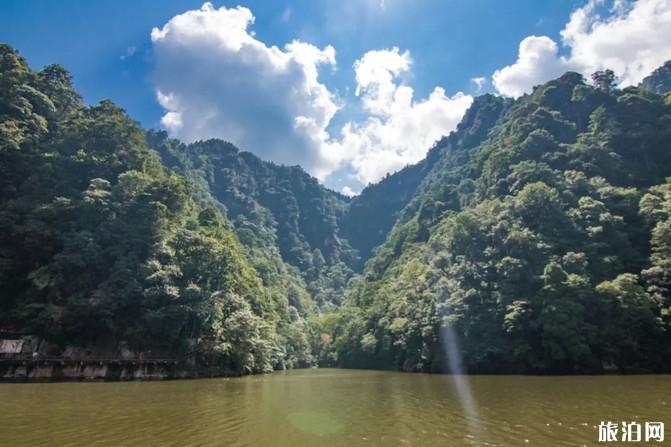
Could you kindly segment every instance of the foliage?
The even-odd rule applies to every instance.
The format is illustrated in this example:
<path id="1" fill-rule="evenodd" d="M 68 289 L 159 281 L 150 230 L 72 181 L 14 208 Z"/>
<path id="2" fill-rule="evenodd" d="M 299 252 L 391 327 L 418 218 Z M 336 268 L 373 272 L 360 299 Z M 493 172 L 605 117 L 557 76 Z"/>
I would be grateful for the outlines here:
<path id="1" fill-rule="evenodd" d="M 662 68 L 640 86 L 617 90 L 611 70 L 596 73 L 592 87 L 578 73 L 567 73 L 515 101 L 486 94 L 476 99 L 455 132 L 436 143 L 424 161 L 391 174 L 352 200 L 323 187 L 299 167 L 270 164 L 219 139 L 183 144 L 161 132 L 145 131 L 109 100 L 85 107 L 62 66 L 50 65 L 35 73 L 11 46 L 0 45 L 0 327 L 37 334 L 59 347 L 74 346 L 97 352 L 129 350 L 192 359 L 196 364 L 234 373 L 250 373 L 318 364 L 417 371 L 450 371 L 455 360 L 473 372 L 593 373 L 611 371 L 671 371 L 671 103 L 659 88 L 668 70 Z M 457 344 L 463 359 L 451 360 L 444 354 Z"/>
<path id="2" fill-rule="evenodd" d="M 671 258 L 670 190 L 665 177 L 671 175 L 671 109 L 664 98 L 644 88 L 615 89 L 608 71 L 597 78 L 597 87 L 589 87 L 580 76 L 571 72 L 544 85 L 510 105 L 497 98 L 476 101 L 466 116 L 489 116 L 483 138 L 467 140 L 474 131 L 466 121 L 433 151 L 440 153 L 384 243 L 366 265 L 362 279 L 355 284 L 341 311 L 349 316 L 334 330 L 330 356 L 344 366 L 396 368 L 413 371 L 447 371 L 451 367 L 444 353 L 451 333 L 459 340 L 464 365 L 473 372 L 537 372 L 668 371 L 671 367 L 669 302 L 671 286 L 668 263 Z"/>
<path id="3" fill-rule="evenodd" d="M 194 357 L 199 363 L 235 373 L 268 371 L 272 369 L 308 365 L 313 361 L 308 347 L 309 328 L 304 318 L 311 310 L 310 297 L 299 297 L 301 312 L 289 305 L 286 295 L 279 296 L 263 283 L 258 272 L 250 265 L 231 226 L 218 209 L 192 200 L 193 190 L 183 177 L 165 171 L 157 154 L 148 148 L 143 131 L 109 100 L 90 107 L 83 106 L 66 71 L 55 65 L 34 73 L 11 47 L 1 46 L 0 149 L 0 326 L 38 334 L 63 348 L 73 345 L 100 352 L 128 349 L 176 357 Z"/>
<path id="4" fill-rule="evenodd" d="M 338 222 L 348 205 L 347 198 L 323 187 L 299 167 L 279 166 L 259 159 L 250 153 L 240 152 L 234 145 L 218 140 L 202 141 L 187 145 L 168 138 L 164 132 L 149 132 L 147 138 L 151 146 L 157 150 L 166 165 L 174 171 L 186 176 L 195 188 L 200 202 L 214 206 L 226 213 L 246 250 L 250 262 L 259 272 L 265 283 L 283 297 L 289 297 L 290 304 L 299 309 L 306 307 L 310 294 L 322 310 L 331 309 L 339 304 L 347 282 L 358 259 L 357 253 L 340 233 Z"/>

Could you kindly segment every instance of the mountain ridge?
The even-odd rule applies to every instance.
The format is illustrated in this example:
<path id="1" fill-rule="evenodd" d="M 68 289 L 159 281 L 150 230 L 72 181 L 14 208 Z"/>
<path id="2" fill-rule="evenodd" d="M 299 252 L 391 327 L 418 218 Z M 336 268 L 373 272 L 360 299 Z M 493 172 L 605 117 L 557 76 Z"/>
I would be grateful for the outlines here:
<path id="1" fill-rule="evenodd" d="M 446 361 L 444 347 L 446 343 L 459 343 L 464 368 L 474 372 L 557 373 L 666 370 L 669 359 L 667 338 L 669 300 L 665 262 L 657 253 L 665 253 L 667 177 L 671 171 L 669 124 L 671 109 L 663 97 L 643 88 L 591 87 L 576 73 L 567 73 L 513 102 L 481 144 L 471 147 L 451 171 L 447 162 L 437 172 L 438 180 L 419 194 L 419 205 L 408 209 L 410 215 L 400 222 L 367 265 L 335 322 L 325 320 L 325 327 L 340 335 L 330 355 L 338 358 L 342 365 L 422 371 L 448 371 L 450 360 Z"/>
<path id="2" fill-rule="evenodd" d="M 671 100 L 659 93 L 668 69 L 657 70 L 639 86 L 617 89 L 603 72 L 597 85 L 589 85 L 580 74 L 568 72 L 516 100 L 490 95 L 477 96 L 456 130 L 436 143 L 423 160 L 386 176 L 351 199 L 327 188 L 298 166 L 275 165 L 220 139 L 184 144 L 159 131 L 143 130 L 110 101 L 84 106 L 66 70 L 54 65 L 34 72 L 12 47 L 0 47 L 0 230 L 0 328 L 32 333 L 44 339 L 43 353 L 59 353 L 68 348 L 100 352 L 147 351 L 186 356 L 218 373 L 250 373 L 317 364 L 424 371 L 448 371 L 456 360 L 474 372 L 570 373 L 671 370 L 671 283 L 669 276 L 671 204 Z M 462 359 L 445 358 L 445 343 L 459 343 Z"/>

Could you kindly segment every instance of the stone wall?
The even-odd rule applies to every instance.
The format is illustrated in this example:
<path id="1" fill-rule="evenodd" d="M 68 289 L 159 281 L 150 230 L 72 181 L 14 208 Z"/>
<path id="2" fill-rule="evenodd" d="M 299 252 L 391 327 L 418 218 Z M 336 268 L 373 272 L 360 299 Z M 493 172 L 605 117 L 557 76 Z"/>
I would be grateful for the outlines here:
<path id="1" fill-rule="evenodd" d="M 148 361 L 116 360 L 107 362 L 96 360 L 48 360 L 44 359 L 28 360 L 12 360 L 2 359 L 0 363 L 0 381 L 116 381 L 180 379 L 204 377 L 218 377 L 235 375 L 228 371 L 217 368 L 208 368 L 196 367 L 192 363 L 180 361 Z"/>
<path id="2" fill-rule="evenodd" d="M 9 381 L 38 380 L 159 380 L 184 377 L 189 374 L 175 364 L 156 364 L 147 362 L 140 364 L 125 363 L 85 362 L 71 362 L 45 361 L 27 362 L 23 361 L 9 362 L 0 362 L 0 379 Z"/>

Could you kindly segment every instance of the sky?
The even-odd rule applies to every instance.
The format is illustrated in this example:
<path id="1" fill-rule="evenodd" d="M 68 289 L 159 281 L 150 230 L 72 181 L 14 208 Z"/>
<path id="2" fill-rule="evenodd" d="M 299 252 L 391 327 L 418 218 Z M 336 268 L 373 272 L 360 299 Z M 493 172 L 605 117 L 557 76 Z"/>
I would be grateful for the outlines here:
<path id="1" fill-rule="evenodd" d="M 89 105 L 109 97 L 146 128 L 165 129 L 170 135 L 187 142 L 217 137 L 274 162 L 301 166 L 330 188 L 351 195 L 387 174 L 422 159 L 433 143 L 454 129 L 476 95 L 487 93 L 516 97 L 570 69 L 588 75 L 596 70 L 612 68 L 622 86 L 634 84 L 671 57 L 671 0 L 417 0 L 347 0 L 237 1 L 143 0 L 0 0 L 0 41 L 15 46 L 35 70 L 52 62 L 65 66 L 74 76 L 75 86 Z"/>

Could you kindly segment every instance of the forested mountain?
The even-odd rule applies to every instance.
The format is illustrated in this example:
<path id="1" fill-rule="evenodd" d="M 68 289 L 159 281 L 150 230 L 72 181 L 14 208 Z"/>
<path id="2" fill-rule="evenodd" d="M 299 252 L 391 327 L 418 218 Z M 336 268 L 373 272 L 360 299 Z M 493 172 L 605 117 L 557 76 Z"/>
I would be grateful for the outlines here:
<path id="1" fill-rule="evenodd" d="M 446 157 L 440 154 L 448 153 L 447 157 L 458 156 L 461 152 L 459 148 L 471 146 L 485 138 L 490 130 L 507 106 L 508 102 L 490 95 L 484 95 L 474 100 L 476 105 L 468 110 L 458 127 L 456 132 L 438 142 L 429 152 L 426 158 L 414 165 L 408 166 L 395 173 L 386 175 L 379 183 L 368 185 L 358 196 L 354 197 L 340 224 L 343 234 L 358 251 L 363 262 L 370 258 L 374 249 L 383 243 L 396 222 L 405 220 L 416 209 L 423 194 L 418 191 L 418 187 L 429 188 L 429 183 L 439 181 L 435 176 L 429 176 L 433 180 L 427 181 L 428 174 L 433 171 L 444 172 L 441 168 L 433 169 L 438 160 L 444 163 Z"/>
<path id="2" fill-rule="evenodd" d="M 660 94 L 664 94 L 671 91 L 671 60 L 666 62 L 663 66 L 657 69 L 650 75 L 641 81 L 641 86 L 645 88 L 650 89 Z"/>
<path id="3" fill-rule="evenodd" d="M 87 348 L 93 352 L 145 351 L 175 357 L 187 355 L 222 372 L 258 372 L 280 367 L 309 364 L 308 328 L 304 318 L 310 311 L 311 298 L 304 296 L 303 310 L 289 304 L 289 295 L 261 282 L 262 275 L 251 266 L 230 224 L 216 208 L 194 202 L 185 179 L 163 169 L 160 158 L 147 145 L 144 131 L 109 100 L 94 106 L 84 106 L 71 84 L 70 74 L 55 64 L 34 73 L 12 48 L 0 45 L 0 328 L 39 335 L 51 343 L 56 354 L 68 346 Z"/>
<path id="4" fill-rule="evenodd" d="M 351 199 L 323 187 L 299 167 L 274 165 L 219 139 L 184 144 L 160 132 L 143 130 L 109 100 L 87 107 L 72 87 L 69 73 L 55 64 L 33 72 L 15 50 L 0 45 L 0 330 L 36 334 L 48 341 L 56 355 L 69 346 L 95 353 L 144 352 L 189 359 L 220 372 L 246 373 L 314 364 L 401 369 L 409 371 L 447 371 L 457 362 L 474 372 L 539 372 L 670 371 L 671 363 L 671 96 L 667 92 L 668 63 L 636 87 L 616 89 L 611 71 L 596 73 L 592 84 L 570 72 L 515 100 L 485 94 L 475 100 L 455 132 L 438 142 L 423 161 L 388 176 Z M 457 345 L 461 361 L 445 355 Z"/>
<path id="5" fill-rule="evenodd" d="M 164 132 L 148 132 L 148 142 L 160 154 L 166 166 L 189 179 L 201 203 L 219 207 L 232 222 L 239 238 L 251 255 L 251 262 L 266 282 L 286 282 L 289 277 L 295 277 L 288 291 L 291 304 L 300 308 L 300 301 L 309 301 L 309 297 L 297 300 L 301 293 L 305 296 L 305 288 L 323 311 L 340 303 L 347 281 L 353 273 L 351 269 L 358 262 L 358 254 L 340 234 L 338 224 L 348 205 L 348 198 L 325 188 L 298 166 L 280 166 L 261 160 L 249 152 L 241 152 L 232 144 L 219 140 L 202 141 L 187 145 L 168 138 Z"/>
<path id="6" fill-rule="evenodd" d="M 508 107 L 501 98 L 482 98 L 474 103 L 468 115 L 481 114 L 490 127 L 481 131 L 488 137 L 468 139 L 467 119 L 449 141 L 383 245 L 367 264 L 363 277 L 354 287 L 338 315 L 322 319 L 322 330 L 335 334 L 335 342 L 321 348 L 322 358 L 335 358 L 343 366 L 395 368 L 412 371 L 447 371 L 445 348 L 459 344 L 464 366 L 472 372 L 600 372 L 613 369 L 636 371 L 668 370 L 671 366 L 669 250 L 669 220 L 671 160 L 671 101 L 645 88 L 615 89 L 609 72 L 595 75 L 596 87 L 587 84 L 580 75 L 572 72 L 537 88 Z"/>
<path id="7" fill-rule="evenodd" d="M 360 261 L 356 265 L 357 269 L 361 269 L 365 261 L 369 259 L 374 249 L 383 242 L 402 211 L 414 195 L 417 188 L 426 173 L 427 159 L 422 162 L 408 166 L 395 173 L 386 175 L 380 182 L 368 185 L 360 194 L 352 199 L 347 211 L 343 216 L 340 222 L 343 234 L 358 251 Z"/>

